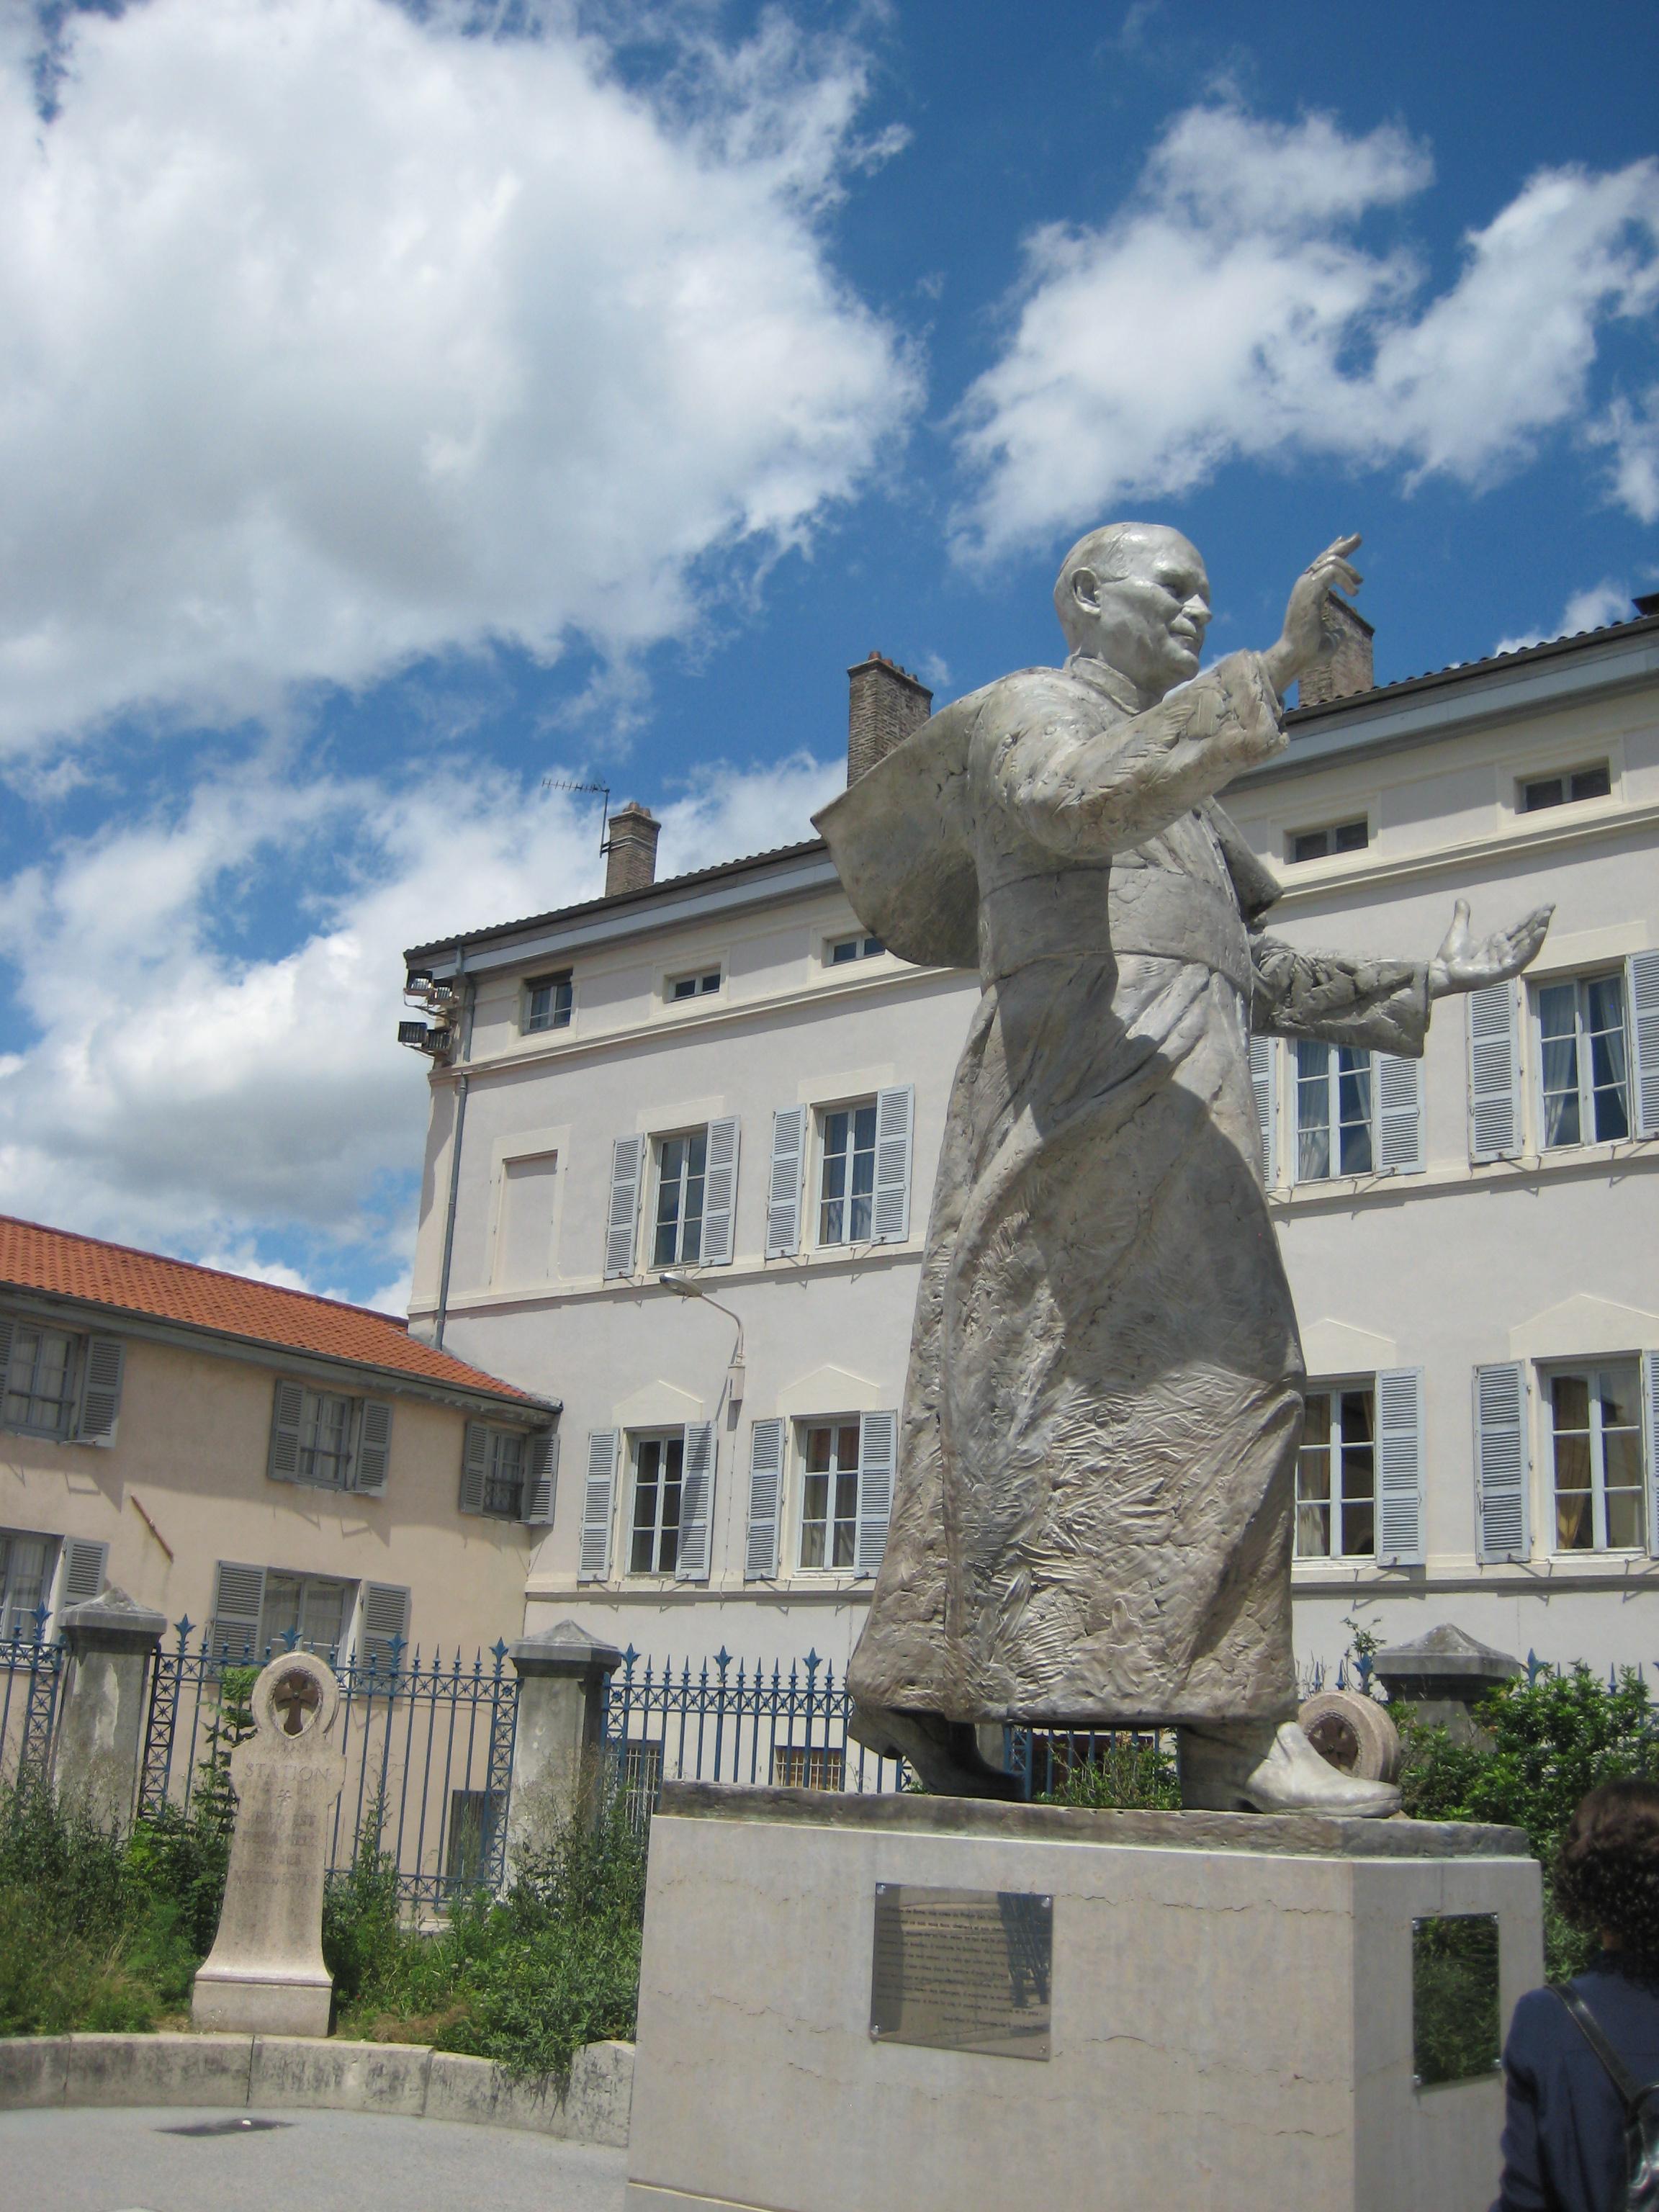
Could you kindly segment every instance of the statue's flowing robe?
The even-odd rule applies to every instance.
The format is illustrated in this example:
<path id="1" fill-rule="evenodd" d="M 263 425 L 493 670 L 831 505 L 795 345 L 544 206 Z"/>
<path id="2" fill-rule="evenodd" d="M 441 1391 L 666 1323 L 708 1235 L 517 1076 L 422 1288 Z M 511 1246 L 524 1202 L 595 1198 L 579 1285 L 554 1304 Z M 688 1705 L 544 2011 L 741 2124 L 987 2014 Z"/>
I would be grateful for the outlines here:
<path id="1" fill-rule="evenodd" d="M 860 1706 L 1073 1725 L 1279 1719 L 1293 1708 L 1290 1561 L 1303 1367 L 1291 1301 L 1268 1215 L 1248 1049 L 1251 1028 L 1416 1055 L 1428 1021 L 1426 969 L 1416 963 L 1306 957 L 1259 931 L 1278 888 L 1211 795 L 1279 741 L 1279 703 L 1255 655 L 1235 654 L 1146 712 L 1119 676 L 1096 660 L 1012 676 L 943 710 L 819 817 L 860 920 L 904 958 L 980 967 L 983 992 L 953 1081 L 916 1310 L 890 1536 L 848 1684 Z"/>

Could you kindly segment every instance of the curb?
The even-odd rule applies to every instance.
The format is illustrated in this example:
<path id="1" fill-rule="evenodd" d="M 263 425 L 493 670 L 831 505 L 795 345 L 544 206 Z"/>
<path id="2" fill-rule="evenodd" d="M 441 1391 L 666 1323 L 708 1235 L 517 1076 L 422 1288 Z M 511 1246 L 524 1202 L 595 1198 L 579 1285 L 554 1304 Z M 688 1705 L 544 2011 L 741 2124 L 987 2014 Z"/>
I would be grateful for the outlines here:
<path id="1" fill-rule="evenodd" d="M 411 2045 L 271 2036 L 165 2033 L 138 2035 L 83 2033 L 0 2039 L 0 2111 L 59 2106 L 176 2106 L 333 2109 L 507 2127 L 618 2148 L 628 2143 L 635 2045 L 611 2040 L 591 2045 L 576 2052 L 563 2094 L 550 2081 L 515 2081 L 495 2062 Z"/>

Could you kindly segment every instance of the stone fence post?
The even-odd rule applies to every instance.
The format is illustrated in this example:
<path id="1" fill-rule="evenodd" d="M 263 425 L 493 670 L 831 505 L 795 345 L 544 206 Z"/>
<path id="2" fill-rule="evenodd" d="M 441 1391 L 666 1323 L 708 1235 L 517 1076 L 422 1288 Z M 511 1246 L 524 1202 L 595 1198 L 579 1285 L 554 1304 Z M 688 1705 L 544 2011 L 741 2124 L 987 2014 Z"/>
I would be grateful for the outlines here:
<path id="1" fill-rule="evenodd" d="M 574 1816 L 590 1800 L 594 1768 L 601 1738 L 605 1691 L 609 1677 L 623 1662 L 620 1650 L 595 1638 L 568 1618 L 549 1630 L 515 1643 L 509 1651 L 519 1677 L 518 1708 L 507 1829 L 507 1878 L 522 1852 Z"/>
<path id="2" fill-rule="evenodd" d="M 134 1814 L 143 1746 L 150 1668 L 167 1626 L 164 1614 L 138 1606 L 123 1591 L 112 1586 L 97 1598 L 70 1607 L 62 1616 L 59 1632 L 68 1658 L 52 1754 L 53 1788 L 59 1800 L 84 1808 L 103 1826 L 128 1828 Z"/>
<path id="3" fill-rule="evenodd" d="M 1393 1707 L 1411 1711 L 1425 1723 L 1443 1725 L 1454 1741 L 1468 1744 L 1486 1740 L 1474 1717 L 1474 1707 L 1495 1687 L 1522 1673 L 1522 1662 L 1477 1640 L 1448 1623 L 1433 1629 L 1413 1644 L 1382 1650 L 1375 1656 L 1374 1670 Z"/>

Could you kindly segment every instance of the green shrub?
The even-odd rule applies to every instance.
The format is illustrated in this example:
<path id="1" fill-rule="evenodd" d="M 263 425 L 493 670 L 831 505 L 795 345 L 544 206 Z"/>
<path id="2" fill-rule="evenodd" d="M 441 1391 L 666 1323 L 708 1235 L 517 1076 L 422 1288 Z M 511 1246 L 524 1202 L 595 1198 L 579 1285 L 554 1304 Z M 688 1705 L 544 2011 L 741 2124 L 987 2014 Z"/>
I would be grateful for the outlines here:
<path id="1" fill-rule="evenodd" d="M 1478 1705 L 1476 1717 L 1487 1736 L 1485 1743 L 1456 1744 L 1443 1728 L 1422 1726 L 1402 1716 L 1402 1808 L 1412 1818 L 1498 1823 L 1522 1828 L 1545 1870 L 1545 1942 L 1547 1972 L 1551 1981 L 1565 1980 L 1588 1963 L 1599 1948 L 1595 1937 L 1569 1928 L 1555 1905 L 1550 1876 L 1563 1832 L 1583 1796 L 1600 1782 L 1633 1774 L 1659 1780 L 1659 1729 L 1644 1680 L 1636 1668 L 1626 1668 L 1611 1685 L 1580 1664 L 1565 1670 L 1543 1669 L 1531 1685 L 1519 1679 L 1502 1686 Z"/>
<path id="2" fill-rule="evenodd" d="M 1071 1760 L 1049 1790 L 1034 1796 L 1035 1802 L 1094 1808 L 1179 1809 L 1181 1802 L 1175 1753 L 1157 1737 L 1115 1736 L 1100 1741 L 1091 1758 Z"/>

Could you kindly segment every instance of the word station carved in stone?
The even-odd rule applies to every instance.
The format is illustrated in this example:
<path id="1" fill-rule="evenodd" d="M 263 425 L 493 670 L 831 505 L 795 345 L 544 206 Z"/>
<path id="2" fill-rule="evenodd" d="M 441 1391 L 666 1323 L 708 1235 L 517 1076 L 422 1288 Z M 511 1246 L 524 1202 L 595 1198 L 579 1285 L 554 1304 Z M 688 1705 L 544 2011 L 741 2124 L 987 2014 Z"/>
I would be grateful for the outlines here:
<path id="1" fill-rule="evenodd" d="M 1031 1893 L 881 1884 L 876 1888 L 870 2025 L 871 2039 L 1046 2062 L 1049 2058 L 1053 1899 Z"/>
<path id="2" fill-rule="evenodd" d="M 343 1781 L 344 1759 L 328 1740 L 339 1706 L 339 1687 L 331 1670 L 310 1654 L 295 1650 L 264 1668 L 250 1695 L 256 1734 L 231 1752 L 230 1776 L 238 1806 L 223 1905 L 212 1951 L 198 1974 L 192 1996 L 192 2021 L 198 2027 L 225 2031 L 322 2035 L 327 2033 L 332 1991 L 321 1950 L 322 1905 L 332 1814 Z"/>

